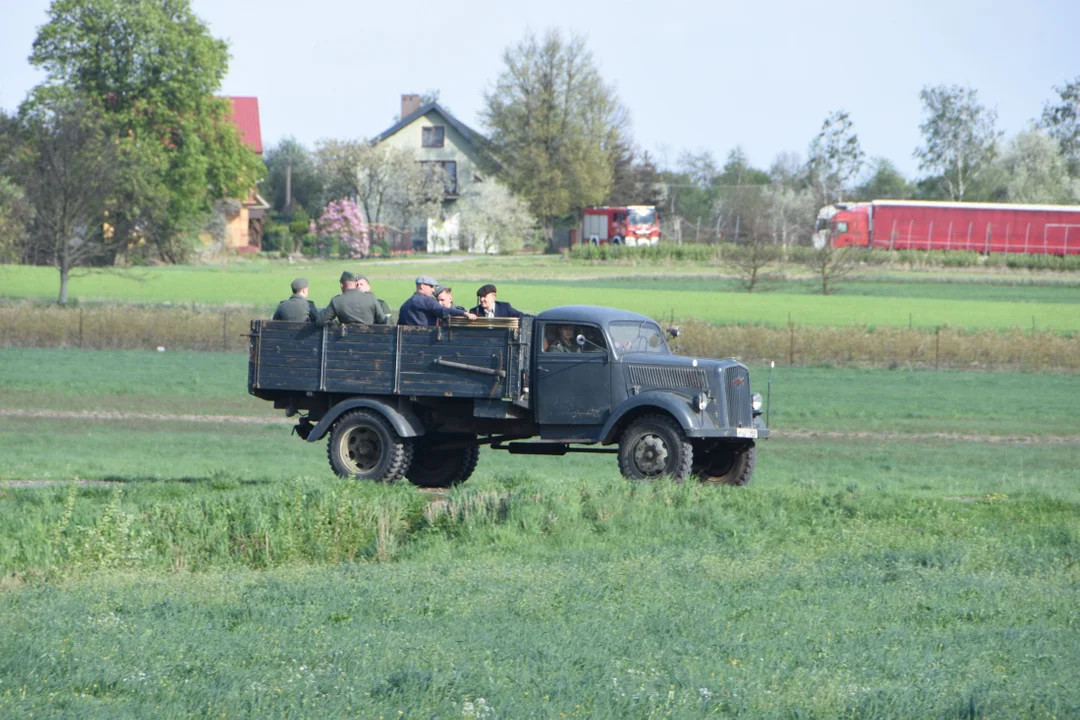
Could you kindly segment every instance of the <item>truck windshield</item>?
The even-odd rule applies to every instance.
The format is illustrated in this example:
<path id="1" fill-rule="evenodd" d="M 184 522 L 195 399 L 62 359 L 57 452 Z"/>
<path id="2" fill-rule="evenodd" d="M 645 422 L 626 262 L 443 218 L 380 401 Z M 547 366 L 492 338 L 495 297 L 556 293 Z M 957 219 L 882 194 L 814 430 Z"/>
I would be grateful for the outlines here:
<path id="1" fill-rule="evenodd" d="M 650 208 L 630 209 L 629 214 L 629 224 L 634 225 L 652 225 L 656 223 L 656 213 L 655 208 L 649 207 Z"/>
<path id="2" fill-rule="evenodd" d="M 620 355 L 637 352 L 664 354 L 670 354 L 658 325 L 651 322 L 620 321 L 609 324 L 609 331 L 616 353 Z"/>

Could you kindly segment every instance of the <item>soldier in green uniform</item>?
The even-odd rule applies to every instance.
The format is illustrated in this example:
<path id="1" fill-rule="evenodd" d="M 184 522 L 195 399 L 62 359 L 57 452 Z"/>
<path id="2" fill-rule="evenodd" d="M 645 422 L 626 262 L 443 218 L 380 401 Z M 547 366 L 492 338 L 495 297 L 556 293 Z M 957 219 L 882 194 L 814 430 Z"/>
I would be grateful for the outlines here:
<path id="1" fill-rule="evenodd" d="M 309 286 L 307 279 L 303 278 L 296 278 L 291 284 L 292 296 L 279 304 L 273 316 L 272 320 L 298 322 L 315 322 L 318 316 L 318 311 L 314 303 L 308 300 Z"/>
<path id="2" fill-rule="evenodd" d="M 316 321 L 319 326 L 324 326 L 336 320 L 342 323 L 386 324 L 388 319 L 373 294 L 361 291 L 357 286 L 357 277 L 353 272 L 345 271 L 340 278 L 342 293 L 334 297 L 326 308 L 320 312 Z"/>
<path id="3" fill-rule="evenodd" d="M 357 287 L 360 291 L 368 293 L 373 293 L 369 280 L 363 274 L 357 274 Z M 390 324 L 390 320 L 392 319 L 392 310 L 389 305 L 385 300 L 377 298 L 377 301 L 383 314 L 387 316 L 387 324 Z"/>

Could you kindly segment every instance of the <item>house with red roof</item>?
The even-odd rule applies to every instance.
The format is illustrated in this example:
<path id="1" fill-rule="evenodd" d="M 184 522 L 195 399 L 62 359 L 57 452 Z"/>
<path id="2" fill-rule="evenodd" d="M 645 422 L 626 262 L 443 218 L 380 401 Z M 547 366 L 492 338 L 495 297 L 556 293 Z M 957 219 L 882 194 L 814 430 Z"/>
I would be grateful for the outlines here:
<path id="1" fill-rule="evenodd" d="M 257 252 L 261 246 L 263 220 L 270 206 L 253 186 L 245 198 L 229 206 L 225 213 L 226 228 L 224 244 L 241 252 Z M 228 97 L 232 105 L 231 119 L 237 127 L 244 143 L 261 157 L 263 150 L 261 135 L 258 100 L 256 97 Z"/>

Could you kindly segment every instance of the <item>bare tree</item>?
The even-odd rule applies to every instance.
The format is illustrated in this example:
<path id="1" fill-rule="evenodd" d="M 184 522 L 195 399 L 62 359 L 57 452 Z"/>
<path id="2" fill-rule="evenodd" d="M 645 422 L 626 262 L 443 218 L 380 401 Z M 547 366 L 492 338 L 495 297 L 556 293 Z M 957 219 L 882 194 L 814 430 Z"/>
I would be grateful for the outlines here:
<path id="1" fill-rule="evenodd" d="M 823 123 L 821 130 L 811 143 L 809 149 L 808 168 L 810 180 L 817 192 L 820 205 L 825 205 L 842 200 L 843 192 L 858 173 L 863 163 L 864 156 L 848 112 L 838 111 L 829 115 Z"/>
<path id="2" fill-rule="evenodd" d="M 108 225 L 107 204 L 113 191 L 113 179 L 118 175 L 116 143 L 107 133 L 101 113 L 87 101 L 68 98 L 37 106 L 23 118 L 23 143 L 19 165 L 26 201 L 33 211 L 27 241 L 29 254 L 56 267 L 60 273 L 59 304 L 67 304 L 69 281 L 73 269 L 101 263 L 111 258 L 110 246 L 113 242 L 113 229 Z"/>
<path id="3" fill-rule="evenodd" d="M 754 292 L 763 276 L 763 270 L 778 259 L 778 248 L 773 242 L 773 226 L 769 203 L 760 191 L 737 194 L 731 204 L 731 212 L 737 217 L 743 239 L 734 250 L 732 261 L 744 289 L 748 292 Z"/>
<path id="4" fill-rule="evenodd" d="M 822 284 L 822 295 L 829 295 L 835 292 L 835 283 L 841 279 L 849 276 L 858 270 L 860 261 L 866 249 L 853 246 L 836 247 L 831 242 L 827 242 L 820 248 L 816 248 L 806 263 L 820 279 Z"/>
<path id="5" fill-rule="evenodd" d="M 996 128 L 997 112 L 986 108 L 977 101 L 977 90 L 955 86 L 924 87 L 920 93 L 926 118 L 920 126 L 926 145 L 917 148 L 914 154 L 919 160 L 920 169 L 941 174 L 952 200 L 963 200 L 969 185 L 982 168 L 993 160 L 1001 133 Z"/>

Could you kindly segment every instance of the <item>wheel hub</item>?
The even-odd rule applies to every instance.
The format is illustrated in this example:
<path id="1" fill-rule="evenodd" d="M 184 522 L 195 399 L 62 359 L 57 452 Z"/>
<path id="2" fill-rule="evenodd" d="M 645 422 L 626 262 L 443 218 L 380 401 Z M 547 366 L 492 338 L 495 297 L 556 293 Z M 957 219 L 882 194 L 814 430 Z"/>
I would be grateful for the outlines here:
<path id="1" fill-rule="evenodd" d="M 646 476 L 654 476 L 662 474 L 666 467 L 669 454 L 667 446 L 659 436 L 650 434 L 641 438 L 634 449 L 634 461 L 639 471 Z"/>
<path id="2" fill-rule="evenodd" d="M 356 428 L 343 439 L 343 448 L 342 457 L 347 460 L 349 464 L 353 466 L 354 471 L 365 472 L 372 470 L 379 461 L 380 451 L 380 444 L 377 435 L 370 428 Z"/>

